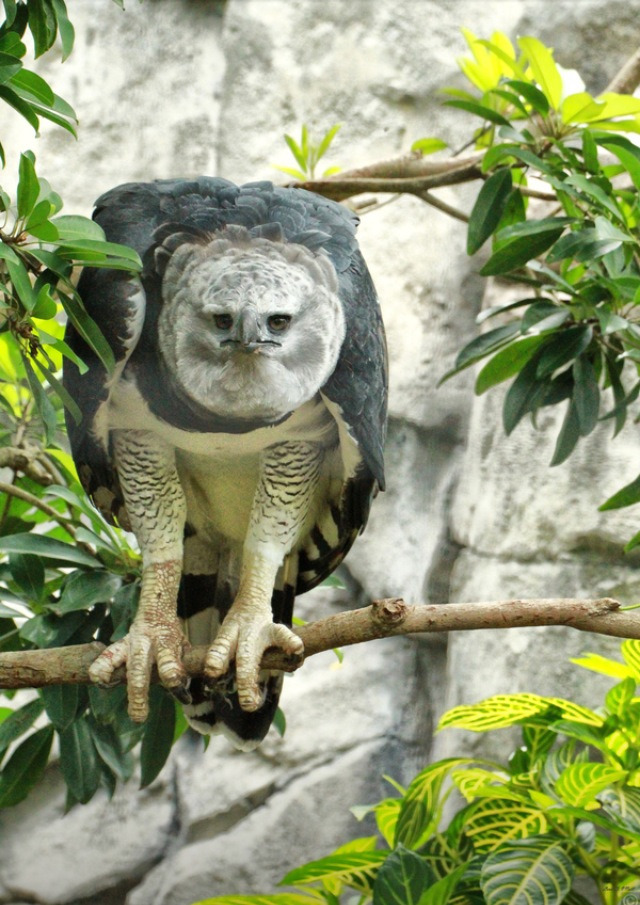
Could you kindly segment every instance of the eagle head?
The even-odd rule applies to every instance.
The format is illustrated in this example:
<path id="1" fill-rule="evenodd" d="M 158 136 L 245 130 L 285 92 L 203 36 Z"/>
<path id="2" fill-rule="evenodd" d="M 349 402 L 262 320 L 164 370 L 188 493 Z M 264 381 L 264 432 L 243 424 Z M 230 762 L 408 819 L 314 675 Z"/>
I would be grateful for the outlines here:
<path id="1" fill-rule="evenodd" d="M 229 227 L 223 232 L 195 241 L 192 235 L 185 234 L 185 241 L 174 247 L 165 263 L 162 281 L 162 308 L 158 324 L 160 351 L 173 377 L 187 395 L 216 414 L 237 418 L 277 420 L 315 396 L 334 370 L 345 335 L 344 313 L 338 296 L 336 270 L 323 252 L 316 253 L 301 245 L 251 236 L 245 228 Z"/>

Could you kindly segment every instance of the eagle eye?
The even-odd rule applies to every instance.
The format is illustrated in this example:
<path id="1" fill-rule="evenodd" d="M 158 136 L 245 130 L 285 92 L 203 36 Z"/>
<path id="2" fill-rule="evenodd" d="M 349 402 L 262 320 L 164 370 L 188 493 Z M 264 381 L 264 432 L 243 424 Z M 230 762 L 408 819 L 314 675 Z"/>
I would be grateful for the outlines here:
<path id="1" fill-rule="evenodd" d="M 231 314 L 223 313 L 213 315 L 213 320 L 216 327 L 221 330 L 228 330 L 232 327 L 233 323 L 233 318 Z"/>
<path id="2" fill-rule="evenodd" d="M 270 331 L 276 333 L 282 333 L 287 329 L 291 321 L 291 316 L 284 314 L 275 314 L 268 317 L 267 321 L 267 325 Z"/>

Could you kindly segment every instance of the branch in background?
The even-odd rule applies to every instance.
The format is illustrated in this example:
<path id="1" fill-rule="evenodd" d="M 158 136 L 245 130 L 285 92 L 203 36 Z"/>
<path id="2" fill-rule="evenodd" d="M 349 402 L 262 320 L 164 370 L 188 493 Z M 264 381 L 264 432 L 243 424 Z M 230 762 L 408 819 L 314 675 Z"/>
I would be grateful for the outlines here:
<path id="1" fill-rule="evenodd" d="M 15 485 L 8 484 L 4 482 L 0 482 L 0 494 L 5 494 L 16 498 L 28 503 L 43 512 L 50 518 L 62 526 L 70 536 L 74 541 L 76 537 L 75 527 L 52 507 L 32 494 Z M 80 543 L 79 546 L 84 546 Z"/>
<path id="2" fill-rule="evenodd" d="M 16 447 L 12 446 L 0 447 L 0 468 L 9 468 L 15 472 L 22 472 L 37 483 L 43 486 L 47 486 L 54 482 L 54 477 L 43 461 L 42 449 L 37 445 Z"/>
<path id="3" fill-rule="evenodd" d="M 307 657 L 335 648 L 392 636 L 424 633 L 550 625 L 562 625 L 580 630 L 627 638 L 640 638 L 640 611 L 623 611 L 618 601 L 610 598 L 583 600 L 562 598 L 434 605 L 408 605 L 398 598 L 376 600 L 368 607 L 340 613 L 296 629 L 304 644 L 304 654 L 297 660 L 274 650 L 266 652 L 261 667 L 292 672 L 299 668 Z M 89 666 L 104 648 L 102 644 L 95 642 L 61 648 L 0 653 L 0 688 L 13 689 L 62 684 L 89 684 Z M 186 652 L 183 664 L 190 676 L 201 676 L 208 647 L 201 646 Z M 115 685 L 127 681 L 122 667 L 115 674 Z"/>
<path id="4" fill-rule="evenodd" d="M 640 47 L 624 64 L 617 74 L 613 78 L 603 93 L 610 92 L 632 95 L 640 83 Z"/>
<path id="5" fill-rule="evenodd" d="M 430 195 L 430 189 L 471 181 L 483 177 L 480 165 L 484 156 L 484 151 L 464 158 L 454 157 L 435 161 L 422 155 L 417 151 L 397 157 L 375 162 L 366 166 L 346 171 L 330 178 L 290 184 L 294 187 L 307 189 L 339 202 L 364 192 L 413 194 L 430 204 L 458 219 L 467 219 L 465 215 Z M 631 95 L 640 83 L 640 48 L 625 63 L 604 91 Z M 554 200 L 551 196 L 544 194 L 544 200 Z M 534 191 L 528 191 L 533 197 L 539 197 Z"/>

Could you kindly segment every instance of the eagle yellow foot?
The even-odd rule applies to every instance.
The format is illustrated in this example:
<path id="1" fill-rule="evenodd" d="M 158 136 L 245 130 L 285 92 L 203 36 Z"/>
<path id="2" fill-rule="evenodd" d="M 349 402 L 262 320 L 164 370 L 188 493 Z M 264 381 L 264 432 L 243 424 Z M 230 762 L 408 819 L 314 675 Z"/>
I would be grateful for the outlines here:
<path id="1" fill-rule="evenodd" d="M 182 662 L 183 656 L 189 645 L 183 633 L 175 611 L 175 597 L 171 583 L 167 581 L 169 571 L 179 573 L 179 567 L 168 569 L 173 563 L 150 567 L 143 579 L 143 584 L 138 612 L 126 636 L 112 644 L 102 652 L 89 669 L 90 680 L 99 684 L 107 685 L 111 684 L 115 670 L 126 663 L 129 717 L 136 722 L 145 722 L 149 711 L 148 697 L 153 665 L 157 667 L 159 679 L 164 686 L 184 702 L 188 702 L 188 677 Z M 172 608 L 168 613 L 167 601 Z"/>
<path id="2" fill-rule="evenodd" d="M 303 644 L 300 638 L 285 625 L 272 622 L 271 605 L 263 606 L 253 601 L 236 598 L 225 618 L 218 634 L 206 657 L 204 668 L 205 677 L 211 680 L 218 679 L 226 674 L 234 661 L 237 693 L 241 709 L 250 712 L 258 710 L 264 702 L 265 693 L 260 681 L 260 665 L 264 652 L 271 647 L 276 647 L 291 655 L 302 655 Z"/>

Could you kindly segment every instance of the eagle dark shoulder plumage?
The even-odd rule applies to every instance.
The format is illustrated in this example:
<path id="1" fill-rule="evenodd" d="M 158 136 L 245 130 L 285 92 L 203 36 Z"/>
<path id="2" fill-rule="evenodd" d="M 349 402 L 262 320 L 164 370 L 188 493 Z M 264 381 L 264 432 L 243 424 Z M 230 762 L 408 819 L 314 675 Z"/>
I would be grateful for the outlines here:
<path id="1" fill-rule="evenodd" d="M 315 586 L 338 565 L 365 524 L 373 495 L 384 486 L 383 457 L 387 391 L 385 338 L 376 293 L 356 239 L 357 218 L 344 207 L 304 190 L 280 188 L 263 181 L 240 186 L 217 177 L 124 184 L 99 197 L 94 216 L 109 240 L 133 247 L 144 261 L 140 279 L 118 271 L 85 268 L 78 287 L 88 313 L 94 319 L 114 352 L 117 369 L 110 375 L 73 326 L 68 326 L 67 341 L 89 368 L 82 375 L 72 363 L 65 366 L 65 383 L 84 415 L 81 425 L 67 418 L 73 455 L 84 487 L 107 518 L 127 524 L 120 470 L 114 454 L 114 430 L 124 436 L 138 427 L 164 446 L 175 447 L 182 484 L 202 482 L 202 462 L 210 454 L 198 437 L 208 437 L 223 459 L 255 448 L 266 463 L 271 446 L 292 452 L 282 468 L 291 489 L 296 479 L 295 463 L 309 430 L 309 449 L 315 449 L 320 435 L 325 446 L 339 446 L 339 453 L 326 452 L 317 478 L 311 464 L 302 462 L 301 472 L 333 489 L 324 511 L 316 490 L 311 504 L 316 516 L 287 551 L 273 591 L 273 620 L 290 624 L 293 595 Z M 209 342 L 206 332 L 185 327 L 176 298 L 186 291 L 190 305 L 207 307 L 197 292 L 210 292 L 202 274 L 209 273 L 218 293 L 211 303 L 217 333 L 224 319 L 214 311 L 223 286 L 235 306 L 238 292 L 251 296 L 251 316 L 243 311 L 221 347 L 259 352 L 242 361 L 275 361 L 288 342 L 274 331 L 294 329 L 296 315 L 278 312 L 264 317 L 271 334 L 256 313 L 265 297 L 282 295 L 291 271 L 291 299 L 297 286 L 317 280 L 319 305 L 338 305 L 327 324 L 335 324 L 337 346 L 329 374 L 291 409 L 249 403 L 253 387 L 239 389 L 233 402 L 218 405 L 215 381 L 208 392 L 190 390 L 188 345 Z M 222 553 L 211 567 L 188 566 L 189 532 L 201 535 L 203 546 L 213 551 L 220 528 L 193 527 L 187 510 L 185 553 L 180 595 L 181 617 L 190 618 L 213 603 L 222 619 L 232 600 L 221 602 Z M 274 710 L 278 692 L 274 685 L 258 712 L 246 712 L 234 702 L 230 712 L 195 716 L 210 725 L 221 719 L 244 744 L 263 736 Z M 194 357 L 193 384 L 210 379 L 201 373 L 202 360 Z M 336 463 L 341 457 L 342 488 L 335 496 Z M 315 366 L 316 350 L 308 342 L 306 347 L 310 367 Z M 149 557 L 159 563 L 162 558 L 155 540 Z M 239 576 L 230 576 L 231 598 L 237 593 Z M 267 491 L 279 493 L 277 479 Z M 177 380 L 176 361 L 182 369 L 183 377 Z M 251 323 L 251 342 L 244 336 Z M 295 362 L 304 372 L 306 360 Z"/>

